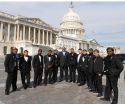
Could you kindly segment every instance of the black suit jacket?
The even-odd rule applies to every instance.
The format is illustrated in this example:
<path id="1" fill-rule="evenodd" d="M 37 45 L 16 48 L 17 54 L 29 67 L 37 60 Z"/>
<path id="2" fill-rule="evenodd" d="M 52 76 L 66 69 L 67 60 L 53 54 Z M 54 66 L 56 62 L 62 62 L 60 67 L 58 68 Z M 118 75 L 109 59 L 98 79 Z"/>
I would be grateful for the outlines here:
<path id="1" fill-rule="evenodd" d="M 55 66 L 59 66 L 60 64 L 59 62 L 60 58 L 59 60 L 59 55 L 57 54 L 55 54 L 53 55 L 54 59 L 54 64 Z"/>
<path id="2" fill-rule="evenodd" d="M 103 70 L 103 58 L 99 56 L 100 57 L 96 57 L 94 61 L 94 73 L 97 74 L 102 74 Z"/>
<path id="3" fill-rule="evenodd" d="M 16 55 L 12 54 L 7 54 L 5 58 L 4 64 L 5 68 L 5 72 L 9 72 L 7 73 L 12 72 L 13 72 L 16 66 L 17 70 L 18 68 L 18 57 L 17 59 Z M 14 56 L 15 56 L 15 57 L 14 58 Z M 15 60 L 15 58 L 16 58 L 16 59 Z"/>
<path id="4" fill-rule="evenodd" d="M 77 54 L 75 53 L 70 53 L 69 56 L 69 65 L 72 66 L 76 67 L 77 65 Z"/>
<path id="5" fill-rule="evenodd" d="M 40 63 L 39 56 L 39 55 L 35 55 L 33 59 L 32 63 L 34 70 L 36 70 L 40 68 L 43 69 L 43 57 L 44 56 L 40 55 L 41 58 L 41 62 Z"/>
<path id="6" fill-rule="evenodd" d="M 60 63 L 60 67 L 68 66 L 69 64 L 69 53 L 65 51 L 65 55 L 64 57 L 63 52 L 59 52 Z"/>
<path id="7" fill-rule="evenodd" d="M 86 71 L 88 67 L 88 59 L 87 55 L 85 55 L 81 54 L 79 61 L 78 63 L 78 58 L 79 54 L 77 57 L 77 68 L 81 70 L 82 71 Z"/>
<path id="8" fill-rule="evenodd" d="M 31 71 L 31 60 L 32 60 L 31 56 L 28 56 L 28 60 L 26 62 L 23 55 L 20 59 L 19 64 L 20 71 L 22 71 L 26 72 L 26 73 Z"/>
<path id="9" fill-rule="evenodd" d="M 55 61 L 53 56 L 51 54 L 50 58 L 51 56 L 51 60 L 49 62 L 49 56 L 47 55 L 45 55 L 44 58 L 45 70 L 52 69 L 54 65 L 54 61 Z"/>
<path id="10" fill-rule="evenodd" d="M 94 63 L 95 57 L 92 53 L 91 55 L 88 55 L 88 69 L 89 73 L 93 74 L 94 72 Z"/>
<path id="11" fill-rule="evenodd" d="M 123 69 L 124 68 L 123 65 L 118 56 L 114 55 L 110 57 L 108 56 L 104 59 L 104 63 L 105 65 L 104 70 L 106 71 L 106 75 L 117 76 L 119 76 Z"/>

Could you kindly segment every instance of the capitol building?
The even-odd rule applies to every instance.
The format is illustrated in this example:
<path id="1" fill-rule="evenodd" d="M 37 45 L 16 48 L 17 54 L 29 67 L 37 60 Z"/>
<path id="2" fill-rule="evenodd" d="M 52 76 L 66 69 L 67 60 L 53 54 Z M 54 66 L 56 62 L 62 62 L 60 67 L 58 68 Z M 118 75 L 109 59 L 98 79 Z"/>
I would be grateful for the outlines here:
<path id="1" fill-rule="evenodd" d="M 79 48 L 86 49 L 92 48 L 94 49 L 98 48 L 98 49 L 102 47 L 95 39 L 86 39 L 85 36 L 85 31 L 84 26 L 79 16 L 75 11 L 72 2 L 71 2 L 68 13 L 62 18 L 62 22 L 60 24 L 59 28 L 55 28 L 49 24 L 42 20 L 38 18 L 33 18 L 22 16 L 15 16 L 7 13 L 1 12 L 0 13 L 0 55 L 4 55 L 8 53 L 10 53 L 10 51 L 13 46 L 18 48 L 19 53 L 24 52 L 22 51 L 26 49 L 28 50 L 30 55 L 32 55 L 36 54 L 38 49 L 41 48 L 43 49 L 43 53 L 47 52 L 50 49 L 60 49 L 61 47 L 65 47 L 68 51 L 70 48 L 74 48 L 76 52 Z"/>

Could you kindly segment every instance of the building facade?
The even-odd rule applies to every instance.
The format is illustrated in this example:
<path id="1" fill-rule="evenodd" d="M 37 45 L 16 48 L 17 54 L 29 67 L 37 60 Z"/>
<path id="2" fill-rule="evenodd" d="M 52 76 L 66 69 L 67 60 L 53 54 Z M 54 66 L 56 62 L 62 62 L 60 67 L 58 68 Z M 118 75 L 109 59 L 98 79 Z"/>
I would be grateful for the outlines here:
<path id="1" fill-rule="evenodd" d="M 85 31 L 84 26 L 79 16 L 75 11 L 72 2 L 71 3 L 69 8 L 69 12 L 64 16 L 60 25 L 59 29 L 56 29 L 44 21 L 38 18 L 33 18 L 22 16 L 15 16 L 7 13 L 1 12 L 0 13 L 0 55 L 5 55 L 11 52 L 11 48 L 13 47 L 17 47 L 19 53 L 22 53 L 25 49 L 29 51 L 29 55 L 33 55 L 36 54 L 38 49 L 41 48 L 43 49 L 43 54 L 47 54 L 45 53 L 50 49 L 60 49 L 61 47 L 65 47 L 68 51 L 70 48 L 74 48 L 76 52 L 79 48 L 86 49 L 87 49 L 91 48 L 96 49 L 96 48 L 101 50 L 104 55 L 105 53 L 104 47 L 99 45 L 97 41 L 94 39 L 86 39 L 85 36 Z M 120 50 L 119 47 L 118 50 Z"/>
<path id="2" fill-rule="evenodd" d="M 58 33 L 59 32 L 54 29 L 56 28 L 54 28 L 45 22 L 41 20 L 38 18 L 32 18 L 20 16 L 14 16 L 6 13 L 0 12 L 0 51 L 0 55 L 4 55 L 11 52 L 11 47 L 15 47 L 14 46 L 18 48 L 19 53 L 24 51 L 22 50 L 26 49 L 29 50 L 29 54 L 32 55 L 36 53 L 37 53 L 37 49 L 41 47 L 45 49 L 44 50 L 53 46 L 53 43 L 54 45 L 56 41 L 56 37 Z"/>
<path id="3" fill-rule="evenodd" d="M 57 42 L 56 42 L 58 46 L 56 47 L 66 47 L 67 49 L 74 48 L 76 50 L 78 50 L 80 48 L 85 49 L 94 48 L 94 49 L 100 46 L 95 39 L 86 39 L 84 35 L 85 34 L 85 30 L 82 22 L 78 14 L 75 12 L 74 7 L 72 3 L 72 1 L 69 8 L 69 12 L 65 15 L 64 16 L 61 23 L 60 24 L 59 33 L 57 37 Z"/>

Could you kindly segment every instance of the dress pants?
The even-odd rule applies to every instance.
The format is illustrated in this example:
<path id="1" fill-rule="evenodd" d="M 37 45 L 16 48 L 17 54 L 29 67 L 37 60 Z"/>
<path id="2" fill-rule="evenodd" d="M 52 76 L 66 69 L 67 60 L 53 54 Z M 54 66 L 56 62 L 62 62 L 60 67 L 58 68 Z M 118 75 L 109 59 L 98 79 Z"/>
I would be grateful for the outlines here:
<path id="1" fill-rule="evenodd" d="M 107 75 L 106 78 L 106 86 L 104 96 L 105 99 L 109 100 L 111 96 L 112 91 L 112 89 L 114 93 L 114 97 L 112 101 L 112 104 L 117 104 L 118 100 L 118 84 L 117 86 L 118 82 L 118 76 L 113 76 Z"/>
<path id="2" fill-rule="evenodd" d="M 76 80 L 76 67 L 73 65 L 72 64 L 69 68 L 70 74 L 70 81 L 71 81 L 75 82 Z"/>
<path id="3" fill-rule="evenodd" d="M 8 72 L 7 75 L 6 86 L 5 91 L 9 92 L 11 87 L 12 84 L 12 89 L 15 90 L 17 89 L 17 84 L 16 86 L 17 80 L 17 68 L 15 68 L 13 72 Z"/>
<path id="4" fill-rule="evenodd" d="M 38 69 L 34 69 L 34 81 L 33 85 L 36 86 L 36 85 L 40 85 L 42 81 L 43 69 L 44 68 L 36 68 Z"/>
<path id="5" fill-rule="evenodd" d="M 23 71 L 25 70 L 21 70 L 21 76 L 23 87 L 27 86 L 28 88 L 30 85 L 30 71 L 28 72 Z M 26 81 L 27 79 L 27 83 Z"/>
<path id="6" fill-rule="evenodd" d="M 63 79 L 65 73 L 65 81 L 68 81 L 68 66 L 60 66 L 60 80 L 64 80 Z"/>

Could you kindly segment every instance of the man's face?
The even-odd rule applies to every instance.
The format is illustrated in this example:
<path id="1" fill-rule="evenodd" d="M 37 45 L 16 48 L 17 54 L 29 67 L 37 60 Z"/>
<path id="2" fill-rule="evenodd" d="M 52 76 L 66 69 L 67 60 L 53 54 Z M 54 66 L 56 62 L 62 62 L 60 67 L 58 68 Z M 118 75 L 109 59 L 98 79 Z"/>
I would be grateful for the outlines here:
<path id="1" fill-rule="evenodd" d="M 26 50 L 24 53 L 24 56 L 28 56 L 28 52 Z"/>
<path id="2" fill-rule="evenodd" d="M 78 50 L 80 55 L 81 53 L 82 55 L 82 50 Z"/>
<path id="3" fill-rule="evenodd" d="M 71 49 L 71 53 L 74 53 L 74 49 Z"/>
<path id="4" fill-rule="evenodd" d="M 41 55 L 42 53 L 42 51 L 38 51 L 38 54 Z"/>
<path id="5" fill-rule="evenodd" d="M 110 49 L 108 49 L 107 52 L 108 56 L 110 56 L 114 54 L 114 52 Z"/>
<path id="6" fill-rule="evenodd" d="M 93 52 L 93 50 L 89 50 L 89 54 L 92 54 Z"/>
<path id="7" fill-rule="evenodd" d="M 16 48 L 13 48 L 12 51 L 13 54 L 17 54 L 17 52 L 18 52 Z"/>
<path id="8" fill-rule="evenodd" d="M 94 53 L 95 56 L 99 56 L 99 54 L 96 50 Z"/>
<path id="9" fill-rule="evenodd" d="M 51 55 L 52 53 L 52 51 L 48 51 L 48 55 Z"/>
<path id="10" fill-rule="evenodd" d="M 83 50 L 83 54 L 87 54 L 87 51 Z"/>
<path id="11" fill-rule="evenodd" d="M 54 50 L 54 53 L 58 53 L 58 50 Z"/>
<path id="12" fill-rule="evenodd" d="M 65 48 L 63 48 L 62 51 L 65 51 Z"/>

